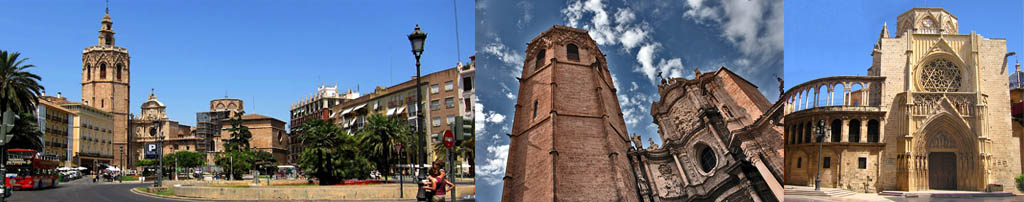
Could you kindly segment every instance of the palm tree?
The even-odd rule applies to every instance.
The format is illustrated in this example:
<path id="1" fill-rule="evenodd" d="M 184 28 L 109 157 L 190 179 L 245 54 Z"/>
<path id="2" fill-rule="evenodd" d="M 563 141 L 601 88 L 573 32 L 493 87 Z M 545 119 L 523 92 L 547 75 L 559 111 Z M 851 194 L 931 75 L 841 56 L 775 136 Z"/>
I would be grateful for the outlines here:
<path id="1" fill-rule="evenodd" d="M 392 162 L 397 156 L 394 149 L 395 145 L 408 145 L 410 138 L 408 127 L 398 120 L 383 115 L 377 114 L 369 117 L 367 125 L 359 131 L 359 143 L 364 151 L 367 152 L 367 157 L 373 161 L 377 168 L 385 177 L 385 182 L 392 173 Z"/>
<path id="2" fill-rule="evenodd" d="M 8 51 L 0 50 L 0 109 L 8 109 L 17 112 L 33 112 L 38 101 L 38 95 L 45 88 L 38 83 L 41 77 L 26 70 L 36 66 L 25 63 L 28 58 L 23 58 L 19 59 L 20 53 L 16 52 L 10 54 Z"/>
<path id="3" fill-rule="evenodd" d="M 355 140 L 336 125 L 332 124 L 329 120 L 314 119 L 306 122 L 295 131 L 301 134 L 301 138 L 305 142 L 304 149 L 300 155 L 300 160 L 299 165 L 307 173 L 316 177 L 321 185 L 325 185 L 336 184 L 346 179 L 353 178 L 364 178 L 369 175 L 369 171 L 373 169 L 373 165 L 364 157 L 361 154 Z"/>

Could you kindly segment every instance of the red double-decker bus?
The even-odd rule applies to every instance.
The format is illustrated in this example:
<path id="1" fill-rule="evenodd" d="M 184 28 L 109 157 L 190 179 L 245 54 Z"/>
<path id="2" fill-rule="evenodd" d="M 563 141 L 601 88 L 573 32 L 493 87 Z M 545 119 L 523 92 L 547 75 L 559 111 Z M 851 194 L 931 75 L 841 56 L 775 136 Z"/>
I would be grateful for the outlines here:
<path id="1" fill-rule="evenodd" d="M 42 155 L 31 149 L 8 149 L 8 161 L 6 164 L 7 171 L 5 185 L 17 189 L 34 189 L 50 187 L 55 187 L 59 181 L 58 178 L 59 173 L 57 169 L 59 163 L 55 157 Z"/>

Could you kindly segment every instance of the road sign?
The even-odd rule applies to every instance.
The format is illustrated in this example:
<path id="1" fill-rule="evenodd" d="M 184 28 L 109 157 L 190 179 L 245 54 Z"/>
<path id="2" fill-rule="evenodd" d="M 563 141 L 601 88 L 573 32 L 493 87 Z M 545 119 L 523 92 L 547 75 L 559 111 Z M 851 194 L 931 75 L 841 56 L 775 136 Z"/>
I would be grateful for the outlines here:
<path id="1" fill-rule="evenodd" d="M 445 130 L 443 137 L 443 142 L 446 148 L 452 148 L 454 145 L 454 133 L 450 130 Z"/>
<path id="2" fill-rule="evenodd" d="M 18 116 L 10 110 L 4 112 L 2 116 L 2 123 L 0 123 L 0 132 L 2 132 L 2 135 L 0 135 L 0 145 L 3 145 L 9 142 L 13 135 L 11 131 L 14 127 L 14 122 Z"/>
<path id="3" fill-rule="evenodd" d="M 158 153 L 159 145 L 156 143 L 147 143 L 146 145 L 145 154 L 145 158 L 148 159 L 154 159 L 158 158 Z"/>

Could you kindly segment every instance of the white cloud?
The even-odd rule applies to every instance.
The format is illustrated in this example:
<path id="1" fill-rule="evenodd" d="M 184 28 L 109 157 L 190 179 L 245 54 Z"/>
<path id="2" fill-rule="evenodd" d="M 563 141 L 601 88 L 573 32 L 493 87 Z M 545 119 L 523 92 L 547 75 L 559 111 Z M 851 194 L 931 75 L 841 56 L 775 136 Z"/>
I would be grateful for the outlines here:
<path id="1" fill-rule="evenodd" d="M 632 83 L 631 81 L 632 88 L 631 86 L 630 91 L 635 91 L 639 89 L 639 88 L 638 84 L 634 81 Z"/>
<path id="2" fill-rule="evenodd" d="M 494 56 L 507 65 L 511 65 L 512 68 L 510 70 L 512 75 L 516 77 L 520 76 L 522 72 L 523 62 L 525 58 L 524 54 L 513 50 L 502 43 L 501 42 L 500 38 L 495 38 L 495 42 L 487 44 L 481 49 L 484 54 L 489 54 Z"/>
<path id="3" fill-rule="evenodd" d="M 561 11 L 564 16 L 567 26 L 580 28 L 588 31 L 594 41 L 599 45 L 613 45 L 622 44 L 625 51 L 628 51 L 637 46 L 647 39 L 652 33 L 650 28 L 646 22 L 635 22 L 637 17 L 634 11 L 627 7 L 618 9 L 615 13 L 611 15 L 605 9 L 605 4 L 600 0 L 577 0 L 568 4 L 566 8 Z M 588 24 L 582 18 L 587 14 L 593 15 Z"/>
<path id="4" fill-rule="evenodd" d="M 508 92 L 504 95 L 509 99 L 514 100 L 516 96 L 512 93 L 510 92 Z"/>
<path id="5" fill-rule="evenodd" d="M 654 62 L 655 56 L 655 52 L 659 50 L 662 45 L 656 42 L 654 43 L 646 44 L 640 48 L 637 54 L 637 59 L 641 66 L 633 71 L 644 73 L 651 81 L 657 81 L 657 72 L 661 72 L 663 77 L 667 78 L 672 77 L 680 77 L 683 75 L 682 71 L 684 67 L 680 58 L 673 58 L 668 60 L 662 59 L 656 64 Z"/>
<path id="6" fill-rule="evenodd" d="M 487 147 L 487 154 L 488 158 L 484 161 L 482 165 L 478 166 L 476 172 L 483 181 L 493 186 L 503 182 L 503 178 L 505 174 L 505 170 L 507 162 L 509 149 L 509 145 L 505 144 L 506 145 L 492 145 Z"/>
<path id="7" fill-rule="evenodd" d="M 531 12 L 533 8 L 533 4 L 532 4 L 528 2 L 524 1 L 516 4 L 516 7 L 521 8 L 523 11 L 523 17 L 517 20 L 517 26 L 521 29 L 523 28 L 532 21 L 533 16 L 532 16 Z"/>
<path id="8" fill-rule="evenodd" d="M 687 6 L 689 10 L 685 11 L 683 17 L 692 19 L 699 24 L 711 25 L 715 24 L 720 25 L 721 36 L 737 48 L 743 55 L 743 60 L 738 60 L 735 64 L 745 68 L 762 64 L 776 57 L 782 53 L 784 45 L 784 4 L 782 0 L 723 0 L 720 5 L 710 6 L 705 4 L 704 0 L 687 0 Z"/>

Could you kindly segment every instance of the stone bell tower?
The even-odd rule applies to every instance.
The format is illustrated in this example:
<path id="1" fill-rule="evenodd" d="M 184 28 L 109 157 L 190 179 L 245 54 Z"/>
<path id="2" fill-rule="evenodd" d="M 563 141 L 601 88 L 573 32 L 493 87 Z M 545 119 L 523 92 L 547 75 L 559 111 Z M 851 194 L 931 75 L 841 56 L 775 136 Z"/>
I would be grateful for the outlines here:
<path id="1" fill-rule="evenodd" d="M 87 47 L 82 51 L 82 102 L 87 105 L 111 113 L 114 118 L 113 129 L 114 153 L 117 154 L 119 147 L 124 147 L 125 151 L 129 151 L 127 147 L 127 125 L 129 109 L 130 83 L 130 56 L 128 50 L 115 44 L 114 32 L 112 28 L 113 23 L 108 10 L 101 21 L 101 27 L 98 38 L 98 44 Z M 120 165 L 122 161 L 120 155 L 115 155 L 113 164 Z"/>
<path id="2" fill-rule="evenodd" d="M 616 95 L 616 91 L 604 56 L 586 31 L 562 26 L 555 26 L 536 37 L 528 44 L 514 117 L 509 154 L 503 190 L 503 201 L 638 201 L 636 183 L 627 154 L 629 138 Z"/>

